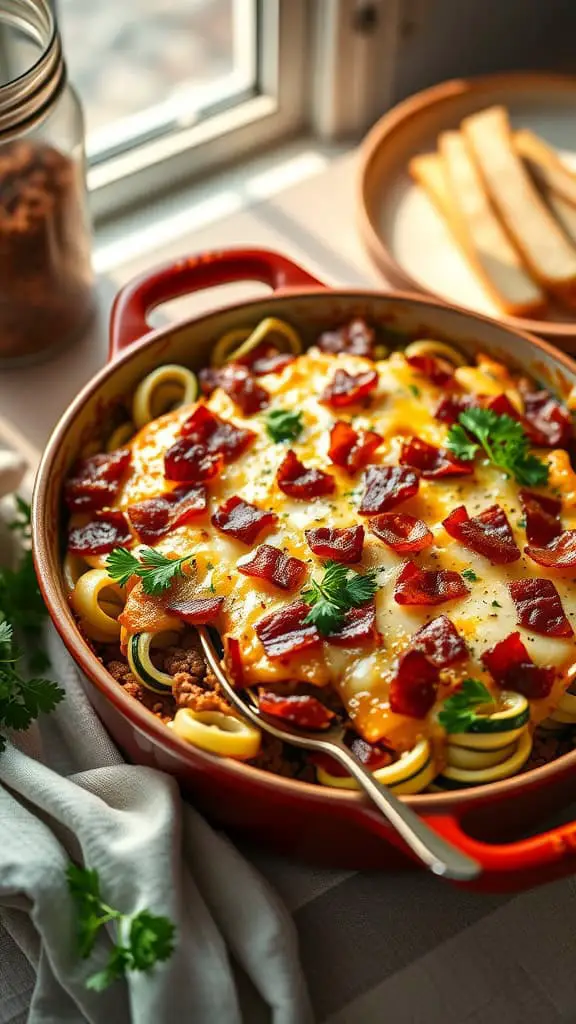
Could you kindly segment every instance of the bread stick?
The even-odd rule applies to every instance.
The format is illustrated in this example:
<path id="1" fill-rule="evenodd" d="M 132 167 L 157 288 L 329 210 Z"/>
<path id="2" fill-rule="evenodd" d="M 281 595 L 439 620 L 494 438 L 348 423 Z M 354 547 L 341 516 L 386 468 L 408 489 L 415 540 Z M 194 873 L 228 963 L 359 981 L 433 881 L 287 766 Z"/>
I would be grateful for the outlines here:
<path id="1" fill-rule="evenodd" d="M 543 184 L 565 200 L 576 206 L 576 173 L 566 166 L 561 160 L 555 150 L 530 130 L 522 130 L 514 133 L 513 138 L 514 147 L 517 152 L 524 160 L 538 182 Z"/>

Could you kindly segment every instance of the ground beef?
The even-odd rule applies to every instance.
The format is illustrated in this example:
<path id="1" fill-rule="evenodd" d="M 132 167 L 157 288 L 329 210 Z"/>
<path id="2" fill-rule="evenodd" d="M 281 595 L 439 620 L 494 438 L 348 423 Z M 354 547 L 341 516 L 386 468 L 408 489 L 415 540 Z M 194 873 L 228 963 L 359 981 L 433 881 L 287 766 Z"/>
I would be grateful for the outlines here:
<path id="1" fill-rule="evenodd" d="M 199 685 L 195 676 L 183 671 L 174 675 L 173 692 L 176 708 L 189 708 L 195 711 L 220 711 L 226 714 L 234 713 L 219 691 L 218 685 L 212 673 L 206 673 L 203 686 Z"/>
<path id="2" fill-rule="evenodd" d="M 564 729 L 556 731 L 541 729 L 536 729 L 533 739 L 533 747 L 529 758 L 524 767 L 524 771 L 539 767 L 556 759 L 573 749 L 573 731 Z"/>
<path id="3" fill-rule="evenodd" d="M 123 687 L 124 691 L 137 700 L 157 717 L 161 719 L 165 724 L 172 720 L 175 712 L 174 701 L 171 696 L 162 696 L 142 686 L 131 672 L 128 663 L 115 660 L 108 663 L 107 668 L 115 680 Z"/>
<path id="4" fill-rule="evenodd" d="M 203 684 L 208 672 L 207 666 L 197 639 L 190 637 L 187 646 L 167 648 L 163 658 L 163 670 L 170 675 L 175 676 L 180 673 L 185 673 L 195 680 L 198 685 Z"/>

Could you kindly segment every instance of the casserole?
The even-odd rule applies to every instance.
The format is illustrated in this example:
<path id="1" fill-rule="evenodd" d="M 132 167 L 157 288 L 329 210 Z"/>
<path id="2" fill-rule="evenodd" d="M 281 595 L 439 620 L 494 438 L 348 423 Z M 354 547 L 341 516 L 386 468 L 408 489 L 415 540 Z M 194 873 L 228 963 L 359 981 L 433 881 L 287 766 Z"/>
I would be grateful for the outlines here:
<path id="1" fill-rule="evenodd" d="M 87 693 L 114 738 L 132 760 L 171 771 L 210 817 L 252 836 L 274 842 L 288 852 L 359 866 L 397 862 L 399 841 L 354 792 L 333 791 L 265 773 L 244 764 L 216 758 L 181 742 L 118 688 L 79 634 L 69 609 L 61 569 L 62 484 L 71 466 L 121 396 L 132 393 L 145 376 L 164 363 L 180 363 L 195 369 L 207 364 L 213 340 L 245 324 L 254 326 L 268 316 L 288 321 L 309 345 L 324 328 L 360 317 L 407 337 L 432 337 L 455 343 L 470 356 L 480 351 L 517 365 L 565 395 L 576 379 L 573 363 L 546 344 L 482 318 L 413 297 L 356 291 L 331 292 L 285 258 L 256 249 L 194 257 L 145 276 L 122 291 L 112 312 L 111 357 L 116 359 L 82 391 L 52 436 L 41 464 L 35 492 L 33 514 L 36 565 L 49 610 L 64 640 L 87 678 Z M 568 825 L 532 840 L 498 848 L 469 837 L 466 830 L 489 838 L 534 819 L 541 810 L 562 803 L 571 793 L 570 775 L 576 756 L 573 752 L 557 761 L 514 778 L 472 790 L 413 797 L 414 805 L 444 834 L 484 863 L 484 885 L 503 887 L 525 885 L 569 871 L 572 830 Z M 187 323 L 153 332 L 144 340 L 147 310 L 163 301 L 206 286 L 248 278 L 261 280 L 284 293 L 264 300 L 239 304 Z"/>

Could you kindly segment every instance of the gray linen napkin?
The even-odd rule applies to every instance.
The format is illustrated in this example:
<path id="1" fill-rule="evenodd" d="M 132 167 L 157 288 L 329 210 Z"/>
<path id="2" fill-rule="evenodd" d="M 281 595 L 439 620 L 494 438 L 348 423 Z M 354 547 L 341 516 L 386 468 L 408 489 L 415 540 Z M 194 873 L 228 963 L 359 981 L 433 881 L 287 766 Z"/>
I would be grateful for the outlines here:
<path id="1" fill-rule="evenodd" d="M 51 716 L 45 716 L 26 734 L 14 738 L 0 758 L 0 920 L 38 972 L 28 1024 L 128 1024 L 164 1024 L 189 1021 L 198 1024 L 253 1024 L 243 1013 L 236 980 L 244 971 L 268 1008 L 272 1024 L 306 1024 L 313 1019 L 300 967 L 292 919 L 272 890 L 223 835 L 216 833 L 180 796 L 173 779 L 160 771 L 127 765 L 97 719 L 80 686 L 77 670 L 51 626 L 46 632 L 46 644 L 52 663 L 51 675 L 66 689 L 66 699 Z M 131 914 L 145 907 L 170 917 L 177 926 L 177 946 L 172 958 L 149 973 L 134 973 L 100 995 L 85 988 L 86 977 L 105 965 L 112 939 L 102 934 L 89 961 L 78 960 L 75 941 L 74 912 L 64 875 L 70 856 L 98 870 L 105 900 Z"/>

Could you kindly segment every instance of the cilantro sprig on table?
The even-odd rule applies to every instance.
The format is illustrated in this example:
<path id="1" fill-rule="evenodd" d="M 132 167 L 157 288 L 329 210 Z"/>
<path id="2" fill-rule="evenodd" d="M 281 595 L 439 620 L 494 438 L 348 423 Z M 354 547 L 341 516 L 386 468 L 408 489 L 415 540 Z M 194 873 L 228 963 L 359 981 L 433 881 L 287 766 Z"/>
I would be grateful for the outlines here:
<path id="1" fill-rule="evenodd" d="M 37 644 L 37 634 L 48 614 L 40 593 L 30 550 L 25 547 L 15 568 L 0 568 L 0 754 L 5 748 L 4 728 L 24 732 L 41 712 L 50 713 L 64 697 L 64 691 L 54 682 L 35 674 L 45 671 L 49 663 L 46 654 L 34 646 L 26 658 L 18 651 L 15 641 L 15 631 L 27 647 Z M 16 497 L 17 517 L 10 525 L 11 529 L 20 531 L 23 541 L 28 542 L 30 535 L 30 507 L 22 498 Z"/>
<path id="2" fill-rule="evenodd" d="M 135 575 L 141 579 L 145 593 L 154 596 L 160 595 L 170 586 L 174 579 L 185 576 L 183 569 L 184 565 L 193 559 L 194 555 L 188 554 L 176 559 L 171 559 L 156 549 L 148 547 L 140 548 L 140 559 L 126 548 L 121 547 L 113 550 L 106 559 L 106 567 L 109 577 L 122 586 L 126 585 L 131 576 Z"/>
<path id="3" fill-rule="evenodd" d="M 147 908 L 132 916 L 127 915 L 103 902 L 100 892 L 100 884 L 97 871 L 70 863 L 67 870 L 68 885 L 77 913 L 77 938 L 79 955 L 86 960 L 92 952 L 100 929 L 110 922 L 116 922 L 116 941 L 104 969 L 91 976 L 87 982 L 87 987 L 96 991 L 102 991 L 126 974 L 126 970 L 147 971 L 157 963 L 168 960 L 174 949 L 175 926 L 167 917 L 154 915 Z"/>
<path id="4" fill-rule="evenodd" d="M 548 479 L 548 465 L 529 452 L 529 440 L 521 424 L 507 415 L 500 415 L 489 409 L 479 408 L 472 408 L 459 414 L 458 423 L 451 426 L 448 434 L 447 447 L 461 461 L 471 461 L 481 447 L 493 464 L 503 469 L 519 483 L 526 486 L 544 486 Z"/>
<path id="5" fill-rule="evenodd" d="M 493 698 L 489 690 L 481 681 L 469 677 L 464 679 L 459 689 L 454 692 L 444 703 L 438 715 L 438 720 L 448 734 L 466 732 L 478 717 L 475 710 L 478 706 L 492 702 Z"/>
<path id="6" fill-rule="evenodd" d="M 299 436 L 304 428 L 301 411 L 297 411 L 284 409 L 272 409 L 267 415 L 265 419 L 266 431 L 273 442 L 280 443 L 286 441 L 295 441 Z"/>
<path id="7" fill-rule="evenodd" d="M 354 607 L 360 607 L 373 597 L 377 589 L 374 572 L 358 573 L 341 563 L 333 561 L 327 561 L 324 566 L 324 575 L 321 581 L 311 579 L 309 588 L 302 591 L 301 598 L 312 606 L 305 621 L 314 625 L 323 636 L 339 629 L 343 622 L 346 611 Z"/>

